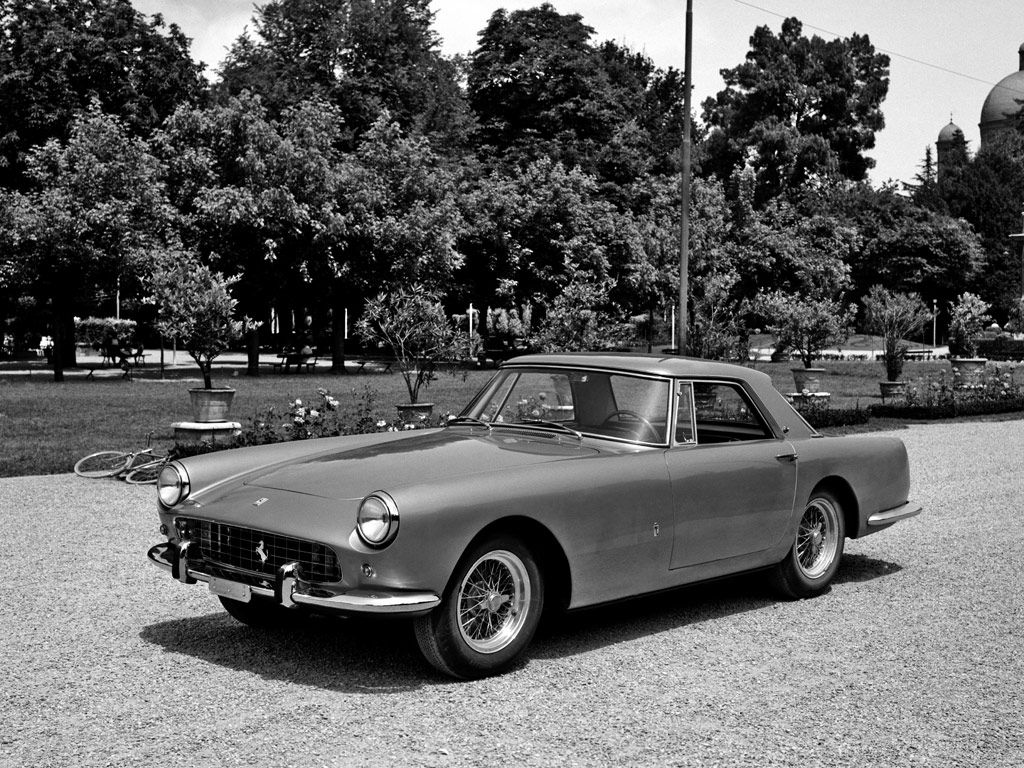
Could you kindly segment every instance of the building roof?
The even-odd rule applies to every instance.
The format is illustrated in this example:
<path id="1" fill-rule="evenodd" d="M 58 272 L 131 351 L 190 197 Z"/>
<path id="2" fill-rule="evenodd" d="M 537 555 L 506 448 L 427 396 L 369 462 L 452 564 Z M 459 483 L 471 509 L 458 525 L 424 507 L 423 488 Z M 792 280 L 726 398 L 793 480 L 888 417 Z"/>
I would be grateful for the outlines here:
<path id="1" fill-rule="evenodd" d="M 991 90 L 982 107 L 980 123 L 982 127 L 990 124 L 1003 122 L 1020 112 L 1024 106 L 1024 60 L 1024 44 L 1019 49 L 1020 66 L 1018 71 L 1006 76 Z"/>
<path id="2" fill-rule="evenodd" d="M 938 136 L 938 142 L 951 142 L 956 140 L 958 134 L 963 137 L 963 130 L 951 120 L 940 132 Z"/>

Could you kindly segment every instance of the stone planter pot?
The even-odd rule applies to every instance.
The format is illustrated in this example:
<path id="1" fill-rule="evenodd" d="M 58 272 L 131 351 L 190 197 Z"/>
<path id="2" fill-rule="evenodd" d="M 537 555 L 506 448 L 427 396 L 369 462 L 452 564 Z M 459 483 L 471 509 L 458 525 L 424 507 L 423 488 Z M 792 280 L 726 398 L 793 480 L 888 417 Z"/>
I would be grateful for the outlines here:
<path id="1" fill-rule="evenodd" d="M 906 396 L 906 381 L 880 381 L 879 384 L 883 403 L 887 400 L 903 400 Z"/>
<path id="2" fill-rule="evenodd" d="M 415 404 L 404 404 L 396 405 L 396 408 L 402 421 L 406 424 L 420 424 L 432 414 L 434 403 L 417 403 Z"/>
<path id="3" fill-rule="evenodd" d="M 987 358 L 951 358 L 950 362 L 953 373 L 953 385 L 955 389 L 971 389 L 983 387 L 984 382 L 984 375 L 987 362 Z"/>
<path id="4" fill-rule="evenodd" d="M 189 392 L 191 401 L 193 421 L 202 423 L 221 422 L 227 421 L 230 408 L 236 390 L 231 388 L 191 388 Z"/>
<path id="5" fill-rule="evenodd" d="M 799 394 L 805 391 L 813 393 L 822 391 L 821 384 L 821 377 L 825 373 L 825 369 L 821 368 L 791 368 L 795 384 L 795 389 Z"/>

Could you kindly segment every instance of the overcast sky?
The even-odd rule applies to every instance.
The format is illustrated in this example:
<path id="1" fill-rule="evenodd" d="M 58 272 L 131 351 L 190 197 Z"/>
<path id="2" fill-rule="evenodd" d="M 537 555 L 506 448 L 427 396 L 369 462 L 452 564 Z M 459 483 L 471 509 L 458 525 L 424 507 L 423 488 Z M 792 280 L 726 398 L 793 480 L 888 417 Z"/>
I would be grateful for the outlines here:
<path id="1" fill-rule="evenodd" d="M 742 62 L 754 27 L 766 24 L 777 33 L 785 16 L 797 16 L 804 24 L 804 33 L 828 38 L 867 33 L 876 49 L 891 55 L 890 89 L 883 106 L 887 127 L 877 135 L 873 181 L 911 180 L 922 162 L 926 145 L 933 144 L 940 130 L 952 119 L 963 130 L 972 150 L 978 146 L 978 122 L 983 101 L 994 84 L 1019 68 L 1018 49 L 1024 41 L 1024 19 L 1020 0 L 989 0 L 983 3 L 940 0 L 693 0 L 694 20 L 693 80 L 695 112 L 700 115 L 699 104 L 724 86 L 718 71 Z M 550 0 L 561 13 L 579 13 L 595 31 L 593 43 L 611 39 L 647 54 L 659 67 L 684 67 L 685 0 Z M 254 5 L 250 0 L 131 0 L 142 13 L 162 13 L 167 21 L 176 23 L 193 39 L 192 56 L 205 62 L 212 78 L 227 48 L 251 21 Z M 517 9 L 538 6 L 540 1 L 505 0 L 433 0 L 437 27 L 446 54 L 467 53 L 475 47 L 478 34 L 495 8 Z"/>

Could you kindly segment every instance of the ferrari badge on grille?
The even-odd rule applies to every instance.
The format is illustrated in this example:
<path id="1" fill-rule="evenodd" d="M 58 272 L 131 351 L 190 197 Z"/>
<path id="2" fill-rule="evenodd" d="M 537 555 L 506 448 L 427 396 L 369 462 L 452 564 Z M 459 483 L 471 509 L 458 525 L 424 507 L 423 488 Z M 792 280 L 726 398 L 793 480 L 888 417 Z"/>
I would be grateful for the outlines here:
<path id="1" fill-rule="evenodd" d="M 256 554 L 260 557 L 262 563 L 265 564 L 269 558 L 269 553 L 266 549 L 263 541 L 261 539 L 258 545 L 255 550 Z"/>

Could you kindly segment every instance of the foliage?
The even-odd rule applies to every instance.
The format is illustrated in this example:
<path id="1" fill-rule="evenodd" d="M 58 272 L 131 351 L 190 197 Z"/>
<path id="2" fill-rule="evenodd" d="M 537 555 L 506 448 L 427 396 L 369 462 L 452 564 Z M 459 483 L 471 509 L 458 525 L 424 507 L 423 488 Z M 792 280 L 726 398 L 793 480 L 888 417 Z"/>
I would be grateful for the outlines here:
<path id="1" fill-rule="evenodd" d="M 863 300 L 868 330 L 883 337 L 884 349 L 884 361 L 888 381 L 899 381 L 909 345 L 904 341 L 906 337 L 920 330 L 932 316 L 917 295 L 892 292 L 880 285 L 875 285 Z"/>
<path id="2" fill-rule="evenodd" d="M 201 369 L 205 388 L 212 388 L 211 373 L 212 361 L 241 336 L 242 323 L 234 318 L 236 302 L 231 296 L 230 287 L 234 281 L 214 272 L 191 254 L 169 252 L 159 261 L 153 274 L 151 284 L 153 299 L 158 311 L 157 327 L 161 334 L 169 338 L 176 338 Z"/>
<path id="3" fill-rule="evenodd" d="M 530 347 L 544 352 L 569 351 L 596 351 L 614 349 L 629 339 L 632 334 L 632 327 L 618 310 L 607 302 L 611 281 L 594 279 L 582 272 L 574 275 L 563 291 L 554 299 L 537 331 L 530 339 Z"/>
<path id="4" fill-rule="evenodd" d="M 373 123 L 386 110 L 404 130 L 417 130 L 443 139 L 442 143 L 461 147 L 468 129 L 467 107 L 457 85 L 460 74 L 457 63 L 444 59 L 438 51 L 439 39 L 432 26 L 434 16 L 429 0 L 273 0 L 255 8 L 255 40 L 247 31 L 233 44 L 221 69 L 221 92 L 236 96 L 248 91 L 261 95 L 274 118 L 305 99 L 326 101 L 339 109 L 346 132 L 345 149 L 353 149 Z"/>
<path id="5" fill-rule="evenodd" d="M 94 100 L 104 112 L 118 115 L 133 134 L 146 134 L 161 122 L 179 103 L 196 103 L 204 93 L 203 66 L 192 61 L 189 51 L 190 41 L 175 24 L 167 27 L 159 15 L 147 19 L 126 0 L 61 0 L 55 3 L 32 0 L 5 0 L 0 16 L 0 99 L 5 108 L 0 113 L 0 186 L 23 187 L 26 156 L 30 148 L 52 140 L 67 141 L 77 113 L 90 107 Z"/>
<path id="6" fill-rule="evenodd" d="M 986 326 L 992 319 L 988 312 L 990 305 L 975 294 L 964 291 L 950 307 L 949 341 L 950 351 L 955 356 L 971 358 L 976 357 L 978 342 Z"/>
<path id="7" fill-rule="evenodd" d="M 161 181 L 161 166 L 140 139 L 131 137 L 121 119 L 102 113 L 95 101 L 87 112 L 80 114 L 71 125 L 71 135 L 65 143 L 54 139 L 32 149 L 25 162 L 30 189 L 7 196 L 6 233 L 13 268 L 11 282 L 24 293 L 36 297 L 51 312 L 51 333 L 54 339 L 54 376 L 61 381 L 63 366 L 74 364 L 74 314 L 95 308 L 94 295 L 100 291 L 113 294 L 118 286 L 127 292 L 144 274 L 149 252 L 162 246 L 173 221 L 173 212 L 168 205 Z"/>
<path id="8" fill-rule="evenodd" d="M 796 409 L 812 428 L 819 429 L 858 425 L 867 424 L 871 415 L 870 410 L 860 408 L 858 404 L 855 408 L 833 408 L 825 403 L 812 398 L 804 402 L 795 405 Z"/>
<path id="9" fill-rule="evenodd" d="M 977 354 L 981 357 L 991 360 L 1004 361 L 1024 361 L 1024 340 L 1011 338 L 1008 334 L 1000 334 L 994 339 L 980 339 L 978 343 Z"/>
<path id="10" fill-rule="evenodd" d="M 868 37 L 856 34 L 848 38 L 827 41 L 818 37 L 803 37 L 801 21 L 787 17 L 778 36 L 765 26 L 755 29 L 744 64 L 722 71 L 727 87 L 703 105 L 705 122 L 713 128 L 707 144 L 705 167 L 724 179 L 747 162 L 755 173 L 757 206 L 785 191 L 795 189 L 817 176 L 837 173 L 854 181 L 863 179 L 874 162 L 863 153 L 874 146 L 874 134 L 885 125 L 880 106 L 888 90 L 888 56 L 876 53 Z"/>
<path id="11" fill-rule="evenodd" d="M 467 75 L 468 100 L 479 123 L 481 144 L 509 167 L 548 157 L 616 185 L 628 184 L 652 171 L 665 172 L 675 167 L 675 156 L 682 131 L 682 80 L 678 72 L 657 70 L 647 57 L 610 42 L 596 47 L 590 43 L 593 31 L 578 14 L 559 14 L 550 3 L 512 12 L 496 9 L 479 35 L 479 46 L 471 54 Z"/>
<path id="12" fill-rule="evenodd" d="M 486 314 L 486 327 L 488 337 L 495 340 L 502 340 L 510 342 L 516 339 L 525 339 L 530 335 L 532 326 L 532 306 L 527 303 L 522 305 L 521 311 L 514 308 L 509 309 L 503 308 L 493 309 L 489 307 Z"/>
<path id="13" fill-rule="evenodd" d="M 813 361 L 821 356 L 822 350 L 847 339 L 855 314 L 855 307 L 827 297 L 815 298 L 776 291 L 760 295 L 754 305 L 754 311 L 765 318 L 767 329 L 777 337 L 779 348 L 790 348 L 797 351 L 806 368 L 812 367 Z"/>
<path id="14" fill-rule="evenodd" d="M 950 215 L 965 221 L 979 237 L 984 257 L 977 274 L 958 284 L 988 298 L 1000 314 L 1011 312 L 1020 296 L 1020 243 L 1007 243 L 1007 234 L 1021 231 L 1021 202 L 1024 198 L 1024 135 L 1009 131 L 987 140 L 972 157 L 964 152 L 961 160 L 944 166 L 938 181 L 938 192 Z M 955 291 L 939 299 L 953 299 Z"/>
<path id="15" fill-rule="evenodd" d="M 438 299 L 438 295 L 418 283 L 407 288 L 398 286 L 367 301 L 359 325 L 359 332 L 365 341 L 374 345 L 384 345 L 394 354 L 409 395 L 409 403 L 417 404 L 420 389 L 433 379 L 439 363 L 456 359 L 460 349 L 465 349 L 465 344 L 460 342 L 456 331 L 452 328 Z"/>
<path id="16" fill-rule="evenodd" d="M 957 387 L 954 379 L 941 372 L 938 376 L 922 377 L 907 383 L 905 402 L 871 406 L 872 415 L 882 417 L 933 419 L 1024 411 L 1024 386 L 1014 383 L 1014 366 L 1000 369 L 988 369 L 979 387 Z"/>
<path id="17" fill-rule="evenodd" d="M 691 305 L 693 316 L 688 339 L 688 353 L 699 358 L 722 360 L 747 359 L 747 351 L 744 343 L 746 335 L 743 319 L 748 303 L 735 297 L 733 291 L 738 281 L 738 276 L 731 272 L 724 274 L 712 274 L 695 286 Z"/>
<path id="18" fill-rule="evenodd" d="M 124 346 L 134 342 L 136 333 L 137 322 L 129 319 L 87 317 L 75 321 L 77 343 L 90 345 L 95 349 L 104 349 L 110 346 Z"/>

